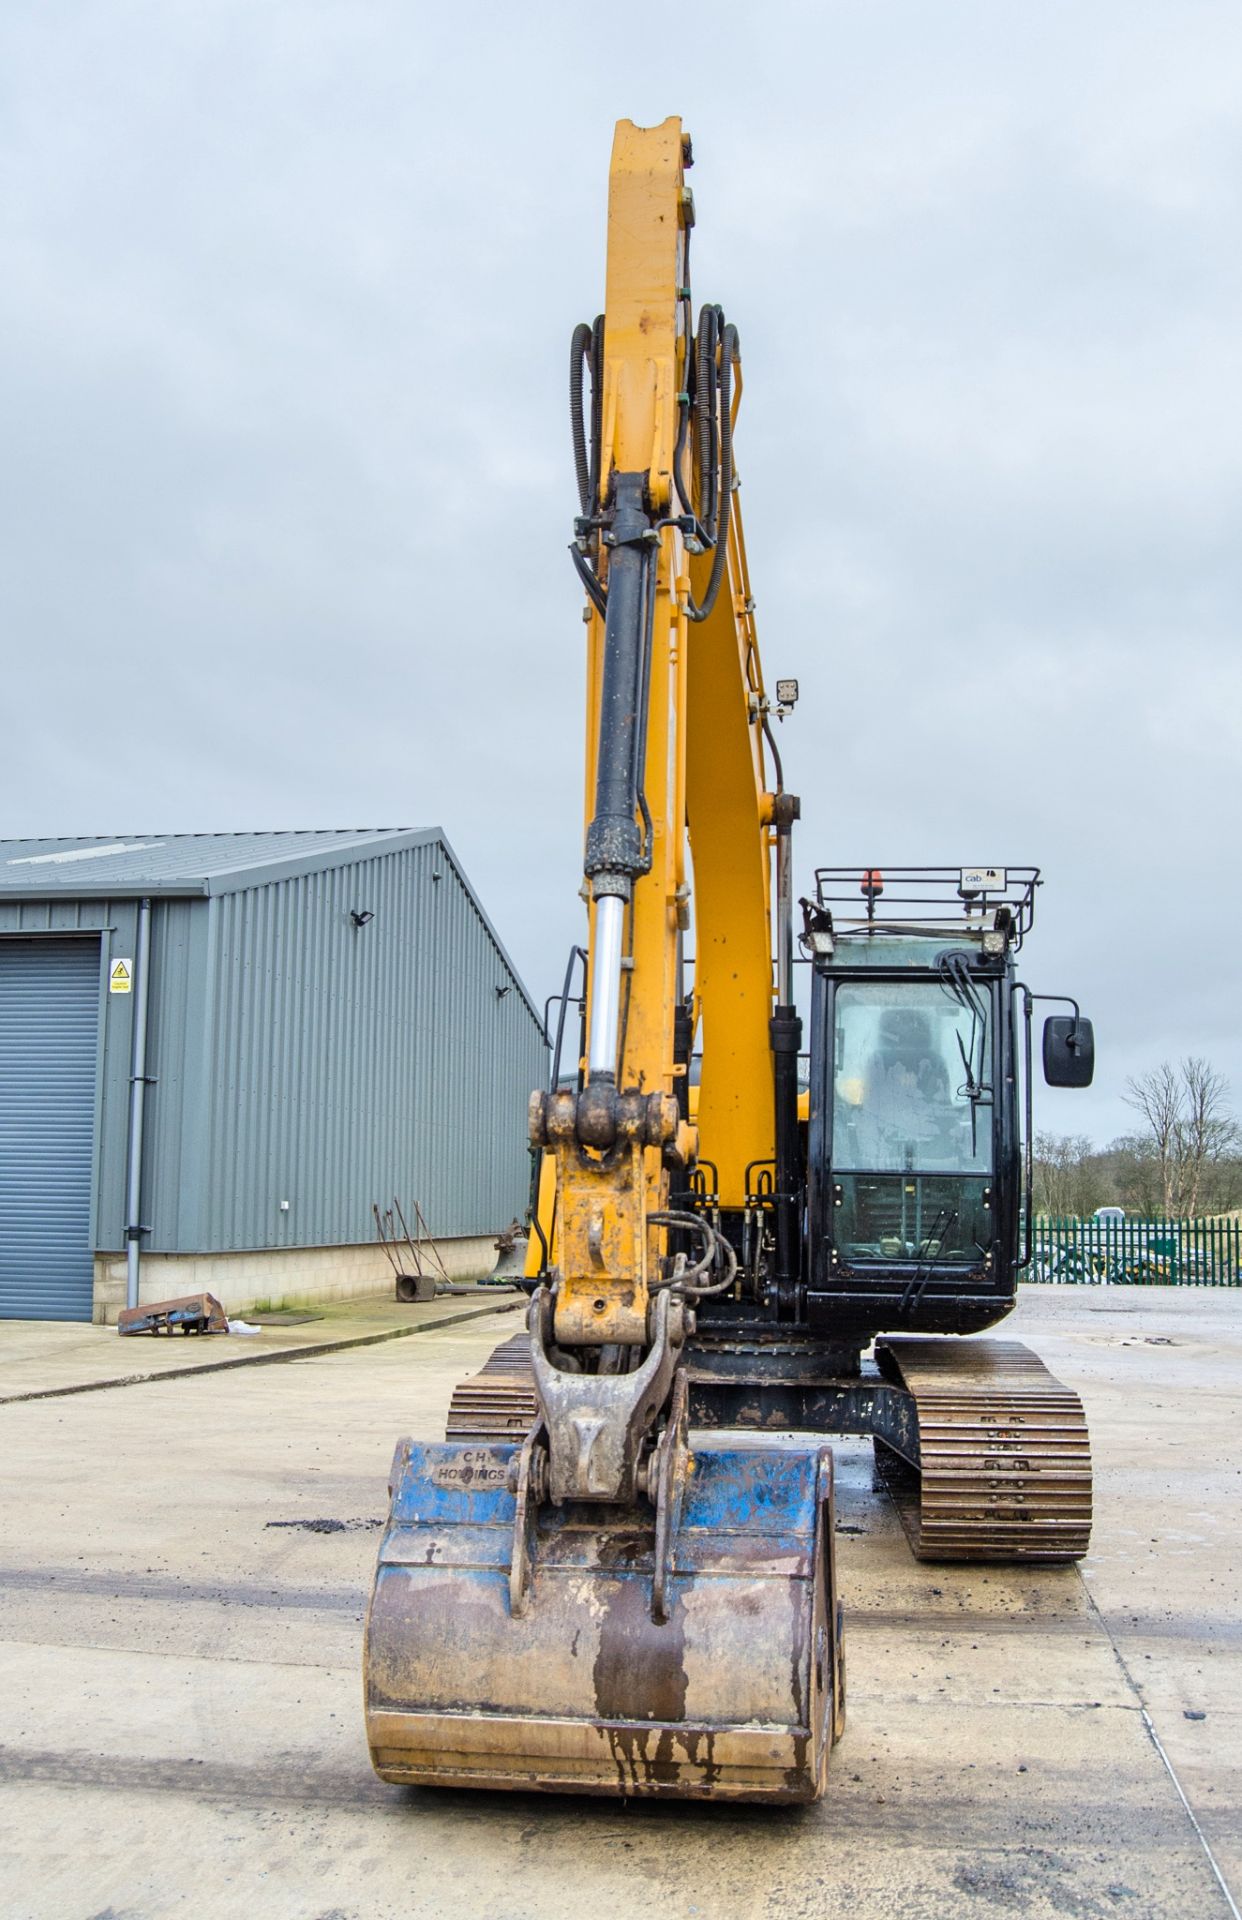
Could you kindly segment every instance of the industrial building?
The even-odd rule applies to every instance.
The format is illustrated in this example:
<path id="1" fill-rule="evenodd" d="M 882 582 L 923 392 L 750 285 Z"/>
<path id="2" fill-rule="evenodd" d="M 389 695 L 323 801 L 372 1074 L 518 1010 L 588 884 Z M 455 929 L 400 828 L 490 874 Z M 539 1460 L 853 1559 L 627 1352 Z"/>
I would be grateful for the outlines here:
<path id="1" fill-rule="evenodd" d="M 542 1021 L 443 833 L 437 828 L 136 836 L 126 839 L 0 840 L 0 1318 L 112 1321 L 135 1290 L 142 1302 L 209 1289 L 234 1313 L 258 1302 L 311 1301 L 376 1291 L 391 1281 L 371 1212 L 398 1197 L 411 1222 L 417 1202 L 451 1272 L 490 1265 L 490 1240 L 527 1204 L 526 1100 L 546 1072 Z"/>

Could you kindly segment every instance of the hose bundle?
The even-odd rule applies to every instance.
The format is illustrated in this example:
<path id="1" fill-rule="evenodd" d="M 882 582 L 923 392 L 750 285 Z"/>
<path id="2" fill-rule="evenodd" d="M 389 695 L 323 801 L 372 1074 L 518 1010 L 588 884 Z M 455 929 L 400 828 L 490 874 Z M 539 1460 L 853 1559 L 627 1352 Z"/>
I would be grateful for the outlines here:
<path id="1" fill-rule="evenodd" d="M 693 1231 L 700 1237 L 704 1250 L 699 1260 L 676 1275 L 653 1283 L 651 1291 L 669 1285 L 690 1301 L 725 1292 L 733 1285 L 737 1272 L 737 1257 L 727 1238 L 700 1215 L 688 1211 L 668 1210 L 647 1214 L 647 1224 Z"/>
<path id="2" fill-rule="evenodd" d="M 690 599 L 687 616 L 696 623 L 707 619 L 715 605 L 724 575 L 735 480 L 732 441 L 733 371 L 739 360 L 739 335 L 717 304 L 702 307 L 697 330 L 686 354 L 686 388 L 679 397 L 681 415 L 674 459 L 674 481 L 683 518 L 679 521 L 691 552 L 712 551 L 713 562 L 702 604 Z M 601 615 L 606 609 L 607 591 L 598 574 L 601 462 L 604 317 L 598 316 L 593 324 L 581 323 L 573 330 L 570 353 L 570 411 L 574 466 L 580 513 L 570 553 L 584 588 Z M 698 511 L 687 491 L 687 464 L 697 476 Z M 591 393 L 588 425 L 585 386 L 589 375 Z M 691 309 L 688 291 L 685 296 L 688 336 Z"/>
<path id="3" fill-rule="evenodd" d="M 713 550 L 713 563 L 702 605 L 691 598 L 687 613 L 693 622 L 705 621 L 715 605 L 724 572 L 734 484 L 732 437 L 732 375 L 739 358 L 738 329 L 725 320 L 723 309 L 717 305 L 701 309 L 693 356 L 688 354 L 687 365 L 694 375 L 682 399 L 682 417 L 674 466 L 675 481 L 682 510 L 694 524 L 692 537 L 698 550 Z M 699 485 L 699 507 L 697 515 L 684 489 L 683 472 L 688 438 L 691 444 Z"/>

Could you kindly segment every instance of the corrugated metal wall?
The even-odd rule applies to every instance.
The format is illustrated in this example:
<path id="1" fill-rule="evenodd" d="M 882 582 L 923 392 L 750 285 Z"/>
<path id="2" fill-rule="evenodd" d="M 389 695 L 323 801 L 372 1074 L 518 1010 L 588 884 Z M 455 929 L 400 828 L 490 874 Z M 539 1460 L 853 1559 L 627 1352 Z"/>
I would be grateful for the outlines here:
<path id="1" fill-rule="evenodd" d="M 421 1202 L 433 1231 L 444 1236 L 493 1231 L 526 1205 L 525 1107 L 546 1073 L 538 1023 L 442 842 L 429 843 L 230 893 L 153 900 L 148 1088 L 142 1213 L 149 1251 L 186 1252 L 363 1243 L 374 1237 L 371 1201 Z M 110 962 L 135 953 L 137 900 L 0 902 L 0 936 L 99 933 L 99 1060 L 94 1088 L 92 1242 L 101 1252 L 123 1250 L 128 1080 L 134 998 L 105 991 Z M 354 908 L 375 916 L 357 930 L 349 917 Z"/>
<path id="2" fill-rule="evenodd" d="M 526 1195 L 525 1107 L 530 1090 L 544 1079 L 544 1056 L 537 1022 L 442 844 L 429 844 L 216 897 L 209 902 L 202 1065 L 185 1071 L 186 1090 L 202 1089 L 179 1149 L 161 1144 L 166 1180 L 180 1151 L 181 1209 L 170 1250 L 224 1250 L 357 1243 L 373 1238 L 372 1204 L 398 1196 L 409 1212 L 417 1198 L 434 1233 L 447 1236 L 492 1231 L 524 1208 Z M 197 1191 L 186 1193 L 184 1170 L 196 1162 L 201 1170 Z M 350 910 L 373 914 L 366 926 L 354 927 Z M 184 963 L 187 983 L 195 958 L 187 940 Z"/>
<path id="3" fill-rule="evenodd" d="M 154 900 L 152 904 L 151 978 L 148 1018 L 148 1072 L 152 1078 L 147 1090 L 144 1132 L 142 1221 L 152 1229 L 142 1246 L 157 1251 L 207 1250 L 212 1243 L 210 1217 L 205 1211 L 206 1187 L 204 1170 L 207 1141 L 207 1088 L 203 1077 L 209 1066 L 205 1037 L 210 1014 L 208 957 L 210 925 L 210 901 L 200 898 Z M 117 1215 L 122 1237 L 124 1217 Z"/>

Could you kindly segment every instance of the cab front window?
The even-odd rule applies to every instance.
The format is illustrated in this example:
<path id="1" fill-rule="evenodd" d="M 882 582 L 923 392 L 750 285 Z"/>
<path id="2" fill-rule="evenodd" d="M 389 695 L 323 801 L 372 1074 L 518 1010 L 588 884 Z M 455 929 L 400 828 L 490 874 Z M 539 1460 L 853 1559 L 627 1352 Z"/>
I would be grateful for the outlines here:
<path id="1" fill-rule="evenodd" d="M 937 981 L 840 983 L 835 996 L 832 1162 L 836 1171 L 985 1173 L 991 1170 L 991 1023 L 987 987 L 969 999 Z"/>
<path id="2" fill-rule="evenodd" d="M 841 982 L 835 992 L 831 1160 L 834 1245 L 848 1261 L 974 1264 L 985 1258 L 992 1243 L 992 988 L 977 984 L 955 969 L 935 981 Z"/>

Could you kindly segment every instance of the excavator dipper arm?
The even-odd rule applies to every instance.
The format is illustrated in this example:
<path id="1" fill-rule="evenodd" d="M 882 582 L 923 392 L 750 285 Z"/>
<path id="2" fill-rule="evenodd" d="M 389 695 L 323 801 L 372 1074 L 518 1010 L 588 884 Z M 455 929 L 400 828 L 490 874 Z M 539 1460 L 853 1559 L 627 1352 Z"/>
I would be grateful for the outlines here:
<path id="1" fill-rule="evenodd" d="M 833 1567 L 831 1455 L 825 1447 L 692 1446 L 684 1358 L 698 1299 L 737 1286 L 737 1250 L 716 1216 L 670 1203 L 700 1153 L 686 1095 L 694 1029 L 702 1021 L 703 1068 L 697 1115 L 724 1208 L 746 1207 L 749 1168 L 781 1161 L 781 1100 L 795 1129 L 797 1033 L 784 938 L 774 997 L 770 858 L 797 805 L 766 787 L 762 741 L 766 713 L 737 497 L 732 434 L 742 382 L 736 330 L 710 305 L 694 326 L 690 289 L 690 142 L 673 118 L 650 130 L 618 124 L 611 167 L 605 315 L 574 333 L 575 455 L 580 500 L 573 553 L 589 597 L 585 881 L 590 916 L 586 1051 L 577 1085 L 531 1096 L 530 1139 L 552 1170 L 541 1236 L 552 1252 L 530 1306 L 530 1357 L 539 1416 L 520 1444 L 399 1446 L 366 1638 L 367 1720 L 374 1764 L 387 1780 L 647 1794 L 811 1799 L 822 1790 L 828 1752 L 842 1721 L 843 1685 Z M 692 990 L 682 975 L 693 876 L 696 968 Z M 796 1270 L 788 1217 L 774 1283 Z M 584 363 L 593 384 L 589 429 L 580 391 Z"/>

